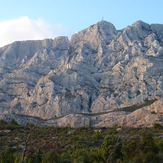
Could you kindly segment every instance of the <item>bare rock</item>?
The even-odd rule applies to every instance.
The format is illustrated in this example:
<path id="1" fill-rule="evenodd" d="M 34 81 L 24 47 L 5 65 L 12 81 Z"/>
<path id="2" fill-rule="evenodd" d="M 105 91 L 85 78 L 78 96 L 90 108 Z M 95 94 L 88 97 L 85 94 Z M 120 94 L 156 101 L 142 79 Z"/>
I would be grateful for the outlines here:
<path id="1" fill-rule="evenodd" d="M 48 118 L 63 117 L 53 122 L 57 125 L 67 125 L 67 122 L 70 122 L 72 126 L 77 127 L 90 125 L 97 126 L 111 126 L 116 123 L 122 125 L 133 126 L 137 126 L 141 125 L 150 126 L 154 121 L 158 120 L 157 111 L 143 108 L 132 113 L 124 112 L 112 112 L 118 108 L 129 107 L 140 104 L 148 100 L 159 99 L 163 98 L 163 69 L 162 65 L 163 59 L 163 25 L 157 24 L 150 25 L 141 21 L 138 21 L 131 25 L 121 30 L 117 30 L 111 23 L 105 21 L 101 21 L 96 24 L 73 35 L 70 41 L 65 37 L 58 37 L 54 39 L 47 39 L 43 40 L 15 42 L 0 48 L 0 114 L 5 115 L 21 115 L 36 116 L 44 118 Z M 90 117 L 84 114 L 99 114 L 101 115 Z M 150 114 L 150 112 L 156 112 L 156 114 Z M 107 114 L 100 114 L 103 112 Z"/>

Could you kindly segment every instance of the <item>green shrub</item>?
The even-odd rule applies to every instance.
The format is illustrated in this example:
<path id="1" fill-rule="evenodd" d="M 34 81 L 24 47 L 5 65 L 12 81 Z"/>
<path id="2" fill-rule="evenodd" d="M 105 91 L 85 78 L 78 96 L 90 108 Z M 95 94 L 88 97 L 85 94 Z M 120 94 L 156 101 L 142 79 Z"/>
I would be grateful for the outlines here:
<path id="1" fill-rule="evenodd" d="M 18 143 L 14 142 L 11 142 L 7 144 L 8 147 L 12 147 L 16 145 Z"/>
<path id="2" fill-rule="evenodd" d="M 11 125 L 18 125 L 18 124 L 13 117 L 10 122 Z"/>
<path id="3" fill-rule="evenodd" d="M 43 138 L 45 136 L 43 135 L 39 135 L 39 138 Z"/>
<path id="4" fill-rule="evenodd" d="M 155 122 L 153 125 L 153 128 L 157 129 L 161 129 L 162 128 L 161 124 Z"/>
<path id="5" fill-rule="evenodd" d="M 21 163 L 22 156 L 21 155 L 17 155 L 19 156 L 16 156 L 14 163 Z"/>
<path id="6" fill-rule="evenodd" d="M 46 153 L 41 163 L 61 163 L 61 162 L 57 155 L 56 154 L 55 150 L 53 148 L 52 150 Z"/>
<path id="7" fill-rule="evenodd" d="M 102 151 L 101 154 L 103 157 L 106 162 L 107 160 L 109 155 L 110 155 L 114 148 L 118 140 L 118 137 L 113 135 L 107 135 L 104 140 L 104 141 L 101 146 Z M 111 159 L 111 160 L 115 160 L 122 157 L 121 149 L 122 145 L 123 144 L 119 144 L 119 145 L 116 150 L 114 154 Z M 120 139 L 119 140 L 120 142 Z"/>
<path id="8" fill-rule="evenodd" d="M 94 139 L 99 139 L 103 138 L 101 133 L 97 132 L 91 137 Z"/>
<path id="9" fill-rule="evenodd" d="M 160 138 L 158 137 L 154 139 L 155 143 L 159 149 L 160 152 L 163 153 L 163 138 Z"/>
<path id="10" fill-rule="evenodd" d="M 26 126 L 27 126 L 31 128 L 33 128 L 35 125 L 32 123 L 28 123 L 27 121 Z"/>
<path id="11" fill-rule="evenodd" d="M 127 162 L 128 161 L 133 161 L 135 163 L 147 163 L 151 161 L 151 163 L 156 163 L 151 160 L 156 160 L 156 157 L 159 151 L 159 149 L 155 143 L 153 137 L 152 138 L 152 133 L 144 133 L 139 139 L 135 137 L 135 139 L 126 141 L 123 145 L 121 150 L 124 156 L 124 160 Z"/>
<path id="12" fill-rule="evenodd" d="M 72 135 L 70 139 L 70 141 L 71 143 L 75 141 L 79 140 L 79 137 L 75 135 Z"/>
<path id="13" fill-rule="evenodd" d="M 6 121 L 2 120 L 0 120 L 0 126 L 7 125 L 8 123 Z"/>
<path id="14" fill-rule="evenodd" d="M 15 158 L 13 154 L 13 149 L 11 148 L 7 148 L 2 152 L 0 154 L 0 161 L 3 163 L 13 163 L 15 160 Z"/>

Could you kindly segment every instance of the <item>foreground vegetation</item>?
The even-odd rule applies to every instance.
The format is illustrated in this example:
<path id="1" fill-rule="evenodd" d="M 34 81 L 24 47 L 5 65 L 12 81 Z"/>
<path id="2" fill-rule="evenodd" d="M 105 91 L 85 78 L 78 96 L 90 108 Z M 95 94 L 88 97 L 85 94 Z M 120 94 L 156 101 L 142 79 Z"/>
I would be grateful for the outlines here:
<path id="1" fill-rule="evenodd" d="M 25 153 L 24 163 L 104 163 L 108 162 L 117 163 L 163 163 L 163 128 L 159 123 L 155 123 L 153 127 L 149 128 L 132 128 L 122 127 L 115 125 L 111 128 L 99 127 L 100 128 L 88 127 L 76 128 L 72 128 L 68 125 L 67 127 L 51 127 L 47 126 L 43 127 L 35 127 L 32 133 L 29 141 L 27 145 L 28 149 Z M 34 125 L 29 123 L 25 126 L 18 125 L 13 118 L 8 124 L 2 120 L 0 122 L 0 163 L 21 163 L 22 155 L 25 143 L 31 129 Z"/>

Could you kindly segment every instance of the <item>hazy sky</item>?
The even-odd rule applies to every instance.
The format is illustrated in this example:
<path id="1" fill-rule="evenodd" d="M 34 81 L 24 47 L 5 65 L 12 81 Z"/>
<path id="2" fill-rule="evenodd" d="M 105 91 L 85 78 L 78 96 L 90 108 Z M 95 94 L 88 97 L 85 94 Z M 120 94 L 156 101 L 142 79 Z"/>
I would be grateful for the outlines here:
<path id="1" fill-rule="evenodd" d="M 17 40 L 26 40 L 35 39 L 54 38 L 61 35 L 68 36 L 70 39 L 72 34 L 88 27 L 93 24 L 94 24 L 103 19 L 112 23 L 117 29 L 121 29 L 125 27 L 134 23 L 135 21 L 140 20 L 150 24 L 155 23 L 163 24 L 163 0 L 0 0 L 0 47 Z"/>

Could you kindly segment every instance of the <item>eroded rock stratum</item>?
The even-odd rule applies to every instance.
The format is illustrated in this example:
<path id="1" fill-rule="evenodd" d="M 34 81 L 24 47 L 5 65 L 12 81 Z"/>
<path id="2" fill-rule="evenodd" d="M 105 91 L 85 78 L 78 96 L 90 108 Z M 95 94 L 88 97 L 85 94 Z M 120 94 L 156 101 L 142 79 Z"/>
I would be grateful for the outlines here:
<path id="1" fill-rule="evenodd" d="M 162 122 L 161 117 L 162 110 L 152 115 L 153 111 L 146 109 L 139 109 L 133 112 L 123 111 L 117 111 L 118 108 L 136 106 L 151 100 L 160 99 L 151 105 L 157 105 L 163 96 L 163 24 L 147 24 L 141 21 L 138 21 L 131 25 L 121 30 L 116 30 L 113 24 L 105 21 L 101 21 L 96 24 L 73 35 L 70 41 L 65 37 L 60 37 L 53 39 L 49 39 L 34 41 L 27 41 L 15 42 L 0 48 L 0 118 L 5 119 L 8 117 L 16 117 L 17 121 L 23 124 L 27 122 L 23 116 L 35 116 L 50 119 L 54 125 L 66 125 L 69 123 L 75 127 L 91 125 L 102 126 L 108 126 L 116 123 L 123 125 L 134 126 L 144 125 L 149 126 L 156 121 Z M 103 112 L 106 114 L 101 114 Z"/>

